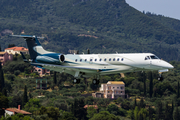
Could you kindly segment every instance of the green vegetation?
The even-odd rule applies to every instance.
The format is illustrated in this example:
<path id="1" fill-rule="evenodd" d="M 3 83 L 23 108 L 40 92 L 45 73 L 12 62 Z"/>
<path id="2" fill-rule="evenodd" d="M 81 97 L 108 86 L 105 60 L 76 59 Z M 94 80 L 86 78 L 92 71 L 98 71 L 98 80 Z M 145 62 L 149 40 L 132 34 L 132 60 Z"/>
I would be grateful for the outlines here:
<path id="1" fill-rule="evenodd" d="M 118 119 L 132 119 L 136 120 L 145 119 L 177 119 L 179 116 L 179 103 L 180 99 L 178 90 L 180 89 L 178 84 L 180 75 L 179 73 L 180 69 L 180 62 L 173 61 L 170 63 L 176 67 L 167 73 L 163 73 L 164 81 L 158 81 L 157 79 L 158 75 L 157 71 L 151 72 L 146 72 L 126 73 L 124 78 L 119 74 L 104 76 L 101 77 L 100 83 L 107 83 L 107 81 L 113 81 L 113 80 L 125 82 L 125 92 L 130 97 L 126 99 L 120 98 L 113 100 L 101 98 L 94 98 L 90 95 L 99 89 L 100 85 L 96 85 L 96 86 L 92 84 L 92 78 L 84 79 L 83 77 L 80 84 L 73 84 L 73 76 L 64 73 L 52 72 L 50 76 L 45 76 L 41 79 L 47 79 L 48 81 L 47 85 L 48 89 L 46 90 L 36 89 L 36 80 L 37 75 L 30 72 L 28 72 L 32 70 L 31 66 L 27 63 L 23 63 L 21 72 L 15 73 L 17 72 L 11 73 L 12 69 L 16 70 L 16 67 L 11 67 L 23 61 L 20 55 L 16 55 L 17 59 L 11 62 L 7 62 L 3 67 L 4 73 L 4 88 L 0 97 L 0 103 L 3 103 L 0 108 L 15 107 L 21 105 L 23 110 L 33 113 L 29 116 L 25 116 L 21 114 L 16 115 L 11 117 L 11 119 L 16 119 L 20 118 L 25 119 L 43 120 L 50 119 L 71 119 L 78 120 L 85 119 L 83 120 L 92 119 L 102 119 L 106 118 L 115 120 Z M 98 111 L 92 107 L 85 109 L 84 106 L 88 104 L 89 105 L 98 105 Z M 6 120 L 8 118 L 1 118 L 2 120 Z M 1 113 L 4 111 L 1 108 Z"/>
<path id="2" fill-rule="evenodd" d="M 0 65 L 0 115 L 4 112 L 2 108 L 22 106 L 22 109 L 32 113 L 31 117 L 19 114 L 6 118 L 0 118 L 3 120 L 9 119 L 42 120 L 50 119 L 69 120 L 92 119 L 90 120 L 110 119 L 114 120 L 119 119 L 127 120 L 132 119 L 136 120 L 147 119 L 175 119 L 179 119 L 179 108 L 180 104 L 179 91 L 180 65 L 179 59 L 180 31 L 180 21 L 160 15 L 151 14 L 150 12 L 144 14 L 136 10 L 130 6 L 123 0 L 50 0 L 52 1 L 44 0 L 31 0 L 27 1 L 23 0 L 1 0 L 0 9 L 0 51 L 7 47 L 11 47 L 15 45 L 25 47 L 26 43 L 23 39 L 7 36 L 12 33 L 19 34 L 23 31 L 27 34 L 42 36 L 45 38 L 39 40 L 45 49 L 66 54 L 70 50 L 78 50 L 81 55 L 82 52 L 87 53 L 96 53 L 135 52 L 151 52 L 168 61 L 172 61 L 171 63 L 175 68 L 167 73 L 163 73 L 164 81 L 157 81 L 157 71 L 151 72 L 146 72 L 126 73 L 124 79 L 119 74 L 106 76 L 102 76 L 100 83 L 106 83 L 113 80 L 125 82 L 126 88 L 125 92 L 130 96 L 128 99 L 119 98 L 115 100 L 111 100 L 102 98 L 93 98 L 92 96 L 84 97 L 98 90 L 101 85 L 92 85 L 92 78 L 82 78 L 80 84 L 73 84 L 73 76 L 63 73 L 52 72 L 50 76 L 45 76 L 41 79 L 48 80 L 47 86 L 47 90 L 36 89 L 36 81 L 37 73 L 31 73 L 33 67 L 28 64 L 23 62 L 22 58 L 18 55 L 14 56 L 14 60 L 5 64 L 2 69 Z M 98 110 L 91 108 L 84 109 L 85 104 L 92 105 L 98 105 Z M 29 55 L 25 57 L 29 60 Z"/>
<path id="3" fill-rule="evenodd" d="M 151 52 L 164 59 L 169 61 L 172 60 L 179 60 L 179 51 L 180 37 L 179 20 L 168 18 L 158 15 L 151 15 L 150 13 L 144 14 L 136 10 L 130 6 L 123 0 L 100 0 L 102 1 L 94 0 L 70 0 L 66 1 L 62 0 L 40 1 L 29 0 L 28 2 L 23 0 L 16 1 L 12 0 L 8 1 L 2 0 L 0 7 L 0 25 L 1 39 L 0 43 L 2 47 L 2 49 L 7 48 L 9 43 L 14 44 L 20 46 L 26 46 L 25 42 L 19 38 L 15 38 L 7 36 L 10 33 L 19 34 L 23 31 L 27 34 L 34 35 L 38 35 L 46 38 L 39 40 L 46 49 L 62 53 L 68 53 L 68 50 L 79 50 L 80 55 L 82 52 L 87 53 L 86 49 L 90 49 L 92 53 L 115 53 L 116 51 L 120 53 L 125 52 Z"/>

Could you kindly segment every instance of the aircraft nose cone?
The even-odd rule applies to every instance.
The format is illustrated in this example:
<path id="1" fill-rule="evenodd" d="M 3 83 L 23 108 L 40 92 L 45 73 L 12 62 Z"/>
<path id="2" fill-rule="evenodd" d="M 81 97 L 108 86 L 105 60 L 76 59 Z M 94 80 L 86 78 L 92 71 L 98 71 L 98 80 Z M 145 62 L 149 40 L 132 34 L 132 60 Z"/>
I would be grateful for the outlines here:
<path id="1" fill-rule="evenodd" d="M 173 69 L 174 67 L 174 65 L 173 67 L 170 63 L 168 67 L 170 68 L 168 69 Z"/>
<path id="2" fill-rule="evenodd" d="M 166 62 L 165 67 L 169 69 L 173 69 L 175 67 L 173 66 L 169 63 Z"/>

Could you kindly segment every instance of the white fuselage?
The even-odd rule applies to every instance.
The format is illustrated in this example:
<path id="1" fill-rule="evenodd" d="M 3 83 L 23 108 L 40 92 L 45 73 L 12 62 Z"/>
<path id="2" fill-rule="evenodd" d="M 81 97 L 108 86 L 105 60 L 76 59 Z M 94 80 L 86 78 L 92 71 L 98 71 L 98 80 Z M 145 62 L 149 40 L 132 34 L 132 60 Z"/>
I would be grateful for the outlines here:
<path id="1" fill-rule="evenodd" d="M 64 55 L 65 56 L 65 60 L 62 66 L 69 66 L 77 68 L 76 70 L 83 73 L 83 72 L 87 74 L 85 75 L 91 74 L 95 74 L 104 75 L 108 74 L 121 73 L 137 71 L 156 70 L 172 69 L 173 67 L 172 65 L 165 61 L 158 58 L 153 54 L 149 53 L 130 53 L 128 54 L 84 54 L 80 55 L 76 54 Z"/>

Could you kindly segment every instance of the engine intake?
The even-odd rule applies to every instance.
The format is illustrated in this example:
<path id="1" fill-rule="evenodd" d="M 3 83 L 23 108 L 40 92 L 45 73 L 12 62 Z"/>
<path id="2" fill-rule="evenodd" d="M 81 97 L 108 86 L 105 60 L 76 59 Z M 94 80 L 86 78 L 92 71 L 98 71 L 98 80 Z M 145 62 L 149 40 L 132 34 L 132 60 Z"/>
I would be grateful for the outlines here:
<path id="1" fill-rule="evenodd" d="M 59 62 L 64 62 L 65 60 L 65 56 L 64 55 L 60 55 L 59 60 L 61 61 Z"/>

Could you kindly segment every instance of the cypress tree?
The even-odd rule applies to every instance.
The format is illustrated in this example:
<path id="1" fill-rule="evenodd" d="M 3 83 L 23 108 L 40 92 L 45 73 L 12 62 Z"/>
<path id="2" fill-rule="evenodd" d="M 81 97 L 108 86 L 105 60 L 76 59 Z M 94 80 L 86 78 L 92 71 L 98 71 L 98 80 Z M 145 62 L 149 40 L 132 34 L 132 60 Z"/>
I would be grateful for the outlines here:
<path id="1" fill-rule="evenodd" d="M 179 98 L 179 82 L 178 80 L 178 84 L 177 93 L 177 98 Z"/>
<path id="2" fill-rule="evenodd" d="M 26 84 L 24 88 L 23 101 L 23 106 L 28 102 L 27 89 Z"/>
<path id="3" fill-rule="evenodd" d="M 153 115 L 151 107 L 149 105 L 149 120 L 152 120 L 152 113 Z"/>
<path id="4" fill-rule="evenodd" d="M 174 104 L 172 100 L 172 104 L 171 113 L 171 117 L 173 120 L 173 116 L 174 106 Z"/>
<path id="5" fill-rule="evenodd" d="M 0 91 L 1 93 L 5 85 L 4 82 L 4 74 L 2 68 L 1 61 L 0 64 Z"/>
<path id="6" fill-rule="evenodd" d="M 7 92 L 6 88 L 3 88 L 2 93 L 3 95 L 7 97 Z"/>
<path id="7" fill-rule="evenodd" d="M 149 75 L 150 79 L 150 87 L 149 85 L 150 89 L 150 94 L 149 92 L 150 96 L 151 99 L 153 92 L 153 84 L 152 71 L 150 73 L 150 77 Z"/>
<path id="8" fill-rule="evenodd" d="M 54 71 L 53 80 L 55 86 L 57 84 L 56 71 Z"/>
<path id="9" fill-rule="evenodd" d="M 179 120 L 180 117 L 179 112 L 178 106 L 177 106 L 174 111 L 173 114 L 173 116 L 174 120 Z"/>
<path id="10" fill-rule="evenodd" d="M 134 106 L 134 110 L 137 105 L 136 97 L 135 95 Z"/>
<path id="11" fill-rule="evenodd" d="M 143 99 L 142 97 L 139 103 L 139 108 L 142 109 L 140 108 L 145 108 L 145 104 Z"/>
<path id="12" fill-rule="evenodd" d="M 157 120 L 162 119 L 162 110 L 163 112 L 162 106 L 162 102 L 160 100 L 157 105 L 157 109 L 156 114 L 157 115 L 156 118 Z"/>
<path id="13" fill-rule="evenodd" d="M 171 108 L 169 107 L 167 102 L 166 101 L 165 114 L 165 118 L 163 119 L 168 120 L 172 119 L 171 118 Z"/>
<path id="14" fill-rule="evenodd" d="M 144 98 L 146 95 L 146 79 L 145 72 L 143 72 L 143 76 L 144 86 Z"/>
<path id="15" fill-rule="evenodd" d="M 29 93 L 29 98 L 31 99 L 33 97 L 31 93 Z"/>

